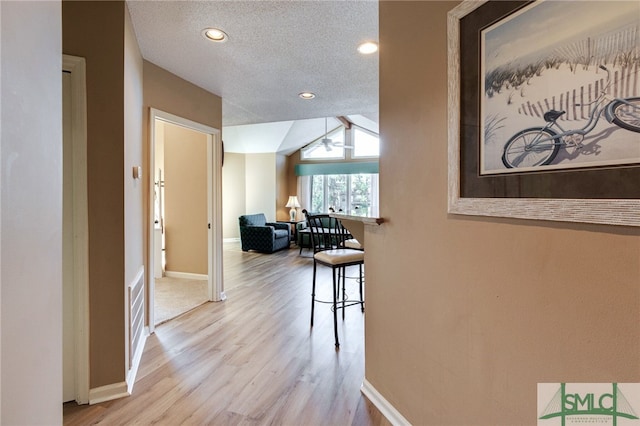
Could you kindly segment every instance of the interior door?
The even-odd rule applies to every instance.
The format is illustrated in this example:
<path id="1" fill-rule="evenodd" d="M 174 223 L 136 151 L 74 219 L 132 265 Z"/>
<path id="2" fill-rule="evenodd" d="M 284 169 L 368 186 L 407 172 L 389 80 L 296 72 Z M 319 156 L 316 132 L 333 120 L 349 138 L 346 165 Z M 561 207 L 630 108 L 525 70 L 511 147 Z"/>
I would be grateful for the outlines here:
<path id="1" fill-rule="evenodd" d="M 89 278 L 88 273 L 88 230 L 86 140 L 86 64 L 84 58 L 63 55 L 62 89 L 63 111 L 63 156 L 62 160 L 63 180 L 62 266 L 63 298 L 63 402 L 74 400 L 80 404 L 88 403 L 89 393 L 89 350 L 88 327 L 89 322 L 88 293 Z"/>
<path id="2" fill-rule="evenodd" d="M 74 321 L 75 315 L 74 292 L 74 283 L 73 228 L 73 177 L 71 123 L 71 74 L 63 71 L 62 75 L 63 85 L 63 224 L 62 228 L 63 236 L 63 257 L 62 261 L 63 281 L 63 402 L 75 400 L 75 328 Z"/>

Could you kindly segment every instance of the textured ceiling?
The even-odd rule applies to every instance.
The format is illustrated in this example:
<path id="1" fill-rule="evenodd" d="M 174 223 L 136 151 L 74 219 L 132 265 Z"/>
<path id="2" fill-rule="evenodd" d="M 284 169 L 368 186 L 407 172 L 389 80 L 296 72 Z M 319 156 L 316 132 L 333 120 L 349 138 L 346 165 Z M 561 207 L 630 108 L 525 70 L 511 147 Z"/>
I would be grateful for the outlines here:
<path id="1" fill-rule="evenodd" d="M 378 122 L 378 54 L 362 56 L 355 50 L 362 41 L 378 41 L 378 1 L 152 1 L 128 0 L 128 5 L 142 54 L 145 59 L 221 97 L 223 101 L 223 126 L 231 126 L 288 121 L 359 114 Z M 226 43 L 213 43 L 204 39 L 200 33 L 206 27 L 218 27 L 230 35 Z M 298 93 L 310 90 L 318 95 L 311 101 L 300 100 Z M 284 132 L 283 126 L 274 126 L 275 131 Z"/>

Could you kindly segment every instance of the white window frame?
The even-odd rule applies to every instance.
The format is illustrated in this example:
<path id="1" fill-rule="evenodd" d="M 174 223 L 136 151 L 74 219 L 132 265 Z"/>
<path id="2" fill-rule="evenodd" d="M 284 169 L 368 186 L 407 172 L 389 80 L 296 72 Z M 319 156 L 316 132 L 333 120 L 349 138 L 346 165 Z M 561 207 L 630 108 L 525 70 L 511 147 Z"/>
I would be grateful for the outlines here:
<path id="1" fill-rule="evenodd" d="M 356 131 L 360 131 L 375 137 L 378 138 L 378 143 L 380 143 L 380 138 L 379 134 L 359 126 L 353 125 L 351 133 L 351 147 L 352 145 L 351 154 L 351 158 L 356 159 L 379 158 L 379 149 L 378 151 L 378 155 L 356 155 Z"/>
<path id="2" fill-rule="evenodd" d="M 369 207 L 370 211 L 368 213 L 369 216 L 377 216 L 378 212 L 379 186 L 379 173 L 360 173 L 363 174 L 372 175 L 370 188 L 371 194 L 371 202 Z M 316 176 L 323 176 L 323 205 L 326 211 L 324 212 L 317 212 L 310 210 L 311 212 L 320 213 L 327 213 L 330 206 L 328 204 L 328 181 L 327 176 L 333 176 L 331 175 L 314 175 L 309 178 L 308 186 L 309 190 L 310 208 L 314 209 L 311 204 L 313 199 L 313 178 Z M 347 189 L 346 194 L 345 207 L 347 210 L 344 214 L 351 214 L 352 207 L 351 202 L 351 177 L 355 174 L 344 174 L 347 176 L 346 181 L 346 185 Z"/>
<path id="3" fill-rule="evenodd" d="M 346 159 L 345 155 L 346 149 L 343 147 L 334 147 L 333 149 L 341 154 L 333 156 L 317 157 L 307 155 L 317 149 L 324 149 L 321 140 L 326 137 L 331 138 L 332 135 L 342 131 L 342 140 L 343 145 L 346 144 L 346 134 L 344 126 L 339 126 L 331 130 L 329 130 L 326 135 L 324 134 L 320 137 L 316 139 L 306 146 L 301 149 L 300 152 L 301 160 L 306 161 L 334 161 L 337 159 Z"/>

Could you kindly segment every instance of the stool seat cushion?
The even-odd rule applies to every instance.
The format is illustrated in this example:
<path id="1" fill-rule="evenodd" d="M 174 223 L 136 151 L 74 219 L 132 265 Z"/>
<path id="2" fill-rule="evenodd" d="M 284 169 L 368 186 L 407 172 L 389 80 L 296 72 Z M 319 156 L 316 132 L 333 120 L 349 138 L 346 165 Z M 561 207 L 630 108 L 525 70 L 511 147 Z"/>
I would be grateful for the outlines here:
<path id="1" fill-rule="evenodd" d="M 353 238 L 352 239 L 348 239 L 344 241 L 344 245 L 346 248 L 359 250 L 363 250 L 364 248 L 357 239 Z"/>
<path id="2" fill-rule="evenodd" d="M 359 262 L 364 262 L 364 252 L 359 250 L 349 249 L 334 249 L 332 250 L 327 250 L 318 252 L 314 254 L 314 259 L 320 262 L 330 265 L 336 265 Z"/>

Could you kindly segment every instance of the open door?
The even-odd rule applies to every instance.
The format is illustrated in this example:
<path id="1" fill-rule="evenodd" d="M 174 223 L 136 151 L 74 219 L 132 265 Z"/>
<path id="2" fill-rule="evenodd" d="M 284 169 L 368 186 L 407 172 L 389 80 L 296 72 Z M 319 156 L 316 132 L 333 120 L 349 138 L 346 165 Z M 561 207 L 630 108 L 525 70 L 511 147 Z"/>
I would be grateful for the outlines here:
<path id="1" fill-rule="evenodd" d="M 86 124 L 86 75 L 84 58 L 63 55 L 63 70 L 62 74 L 63 100 L 63 256 L 62 260 L 63 278 L 63 402 L 74 401 L 82 405 L 89 402 L 89 342 L 88 327 L 89 323 L 88 292 L 89 285 L 88 262 L 88 222 L 86 153 L 87 147 Z"/>
<path id="2" fill-rule="evenodd" d="M 225 299 L 222 275 L 222 211 L 221 207 L 222 191 L 221 179 L 222 153 L 220 134 L 219 130 L 167 113 L 151 108 L 150 113 L 150 156 L 149 160 L 150 168 L 154 169 L 156 162 L 156 123 L 160 121 L 202 133 L 206 136 L 207 184 L 206 196 L 207 214 L 207 292 L 209 301 L 221 301 Z M 158 180 L 157 169 L 148 174 L 150 178 L 149 185 L 150 190 L 149 199 L 149 270 L 154 272 L 149 275 L 148 298 L 148 317 L 149 331 L 153 333 L 155 326 L 154 301 L 155 297 L 155 286 L 154 277 L 158 272 L 157 258 L 158 248 L 162 244 L 156 240 L 163 235 L 155 228 L 163 226 L 161 213 L 156 211 L 156 206 L 161 206 L 156 201 L 161 194 L 160 188 L 162 176 Z"/>

